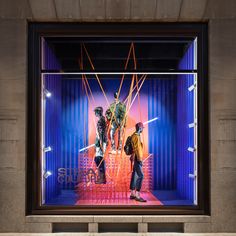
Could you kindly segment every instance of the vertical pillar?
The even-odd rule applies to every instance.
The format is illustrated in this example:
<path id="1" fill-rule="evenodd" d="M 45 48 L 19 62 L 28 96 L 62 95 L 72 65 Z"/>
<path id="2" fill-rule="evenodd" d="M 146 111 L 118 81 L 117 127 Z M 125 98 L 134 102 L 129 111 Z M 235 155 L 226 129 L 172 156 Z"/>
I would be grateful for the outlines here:
<path id="1" fill-rule="evenodd" d="M 98 233 L 98 223 L 89 223 L 88 228 L 89 233 Z"/>
<path id="2" fill-rule="evenodd" d="M 148 223 L 138 223 L 138 233 L 147 233 L 148 231 Z"/>

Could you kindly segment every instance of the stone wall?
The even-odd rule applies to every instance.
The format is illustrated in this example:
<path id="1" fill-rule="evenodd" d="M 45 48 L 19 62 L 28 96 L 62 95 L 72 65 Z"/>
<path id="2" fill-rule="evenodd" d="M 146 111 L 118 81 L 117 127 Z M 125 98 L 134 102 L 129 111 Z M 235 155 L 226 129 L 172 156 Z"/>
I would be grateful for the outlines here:
<path id="1" fill-rule="evenodd" d="M 78 216 L 68 216 L 64 217 L 56 216 L 25 217 L 25 168 L 26 112 L 27 107 L 26 100 L 27 68 L 27 21 L 71 21 L 75 22 L 90 21 L 123 21 L 188 22 L 193 21 L 200 22 L 209 21 L 209 80 L 210 136 L 211 180 L 211 217 L 193 216 L 136 216 L 135 222 L 139 224 L 140 232 L 145 231 L 147 227 L 146 222 L 183 222 L 185 232 L 236 232 L 236 149 L 236 26 L 236 0 L 230 0 L 102 0 L 0 0 L 0 216 L 0 232 L 52 232 L 52 222 L 76 222 L 87 221 L 91 232 L 97 230 L 97 223 L 107 221 L 111 222 L 124 220 L 129 221 L 130 217 L 111 217 L 101 216 L 97 217 L 89 216 L 82 218 Z"/>

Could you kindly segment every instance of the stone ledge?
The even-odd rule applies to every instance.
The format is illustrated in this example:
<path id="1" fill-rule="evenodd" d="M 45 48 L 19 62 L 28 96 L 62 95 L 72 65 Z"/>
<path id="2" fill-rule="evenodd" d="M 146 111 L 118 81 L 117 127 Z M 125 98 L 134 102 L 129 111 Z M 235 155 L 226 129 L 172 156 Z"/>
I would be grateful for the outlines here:
<path id="1" fill-rule="evenodd" d="M 196 215 L 167 215 L 169 216 L 163 215 L 154 216 L 152 215 L 145 215 L 147 216 L 142 216 L 143 220 L 143 222 L 152 223 L 158 223 L 158 222 L 162 223 L 166 222 L 166 223 L 170 222 L 171 223 L 206 223 L 211 222 L 211 218 L 210 216 Z"/>
<path id="2" fill-rule="evenodd" d="M 130 215 L 103 215 L 99 216 L 94 216 L 94 222 L 99 223 L 141 223 L 142 221 L 142 216 Z"/>
<path id="3" fill-rule="evenodd" d="M 148 223 L 156 223 L 160 222 L 161 223 L 166 222 L 166 223 L 170 222 L 179 223 L 207 223 L 211 222 L 211 217 L 209 216 L 195 215 L 191 216 L 181 215 L 167 215 L 169 216 L 163 215 L 154 216 L 152 215 L 145 215 L 141 216 L 131 215 L 127 216 L 123 215 L 108 215 L 102 216 L 83 215 L 79 216 L 69 215 L 65 216 L 65 215 L 50 216 L 44 215 L 34 215 L 30 216 L 26 216 L 26 222 L 31 223 L 54 223 L 59 222 L 57 223 L 63 222 L 74 223 L 72 222 L 85 223 L 89 223 L 93 222 L 98 223 L 143 223 L 141 222 Z"/>
<path id="4" fill-rule="evenodd" d="M 236 236 L 236 233 L 157 233 L 117 233 L 111 232 L 113 233 L 91 233 L 93 234 L 87 233 L 0 233 L 0 236 L 70 236 L 74 235 L 79 236 L 138 236 L 158 236 L 181 236 L 179 235 L 188 236 L 232 236 Z"/>
<path id="5" fill-rule="evenodd" d="M 94 222 L 94 217 L 90 215 L 83 215 L 79 216 L 69 215 L 57 215 L 53 216 L 43 215 L 33 215 L 31 216 L 26 216 L 26 222 L 29 223 L 62 223 L 60 222 L 73 223 L 75 222 L 80 223 L 89 223 Z"/>

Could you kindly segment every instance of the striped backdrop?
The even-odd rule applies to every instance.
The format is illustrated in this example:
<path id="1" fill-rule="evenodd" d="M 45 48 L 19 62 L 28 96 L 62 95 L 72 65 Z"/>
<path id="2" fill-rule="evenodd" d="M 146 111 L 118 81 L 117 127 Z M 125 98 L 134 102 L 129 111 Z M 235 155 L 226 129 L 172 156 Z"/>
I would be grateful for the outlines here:
<path id="1" fill-rule="evenodd" d="M 60 187 L 57 181 L 57 172 L 60 165 L 61 159 L 61 76 L 57 75 L 45 75 L 42 80 L 44 87 L 53 95 L 49 98 L 45 98 L 44 104 L 45 120 L 45 140 L 44 147 L 51 146 L 53 151 L 45 153 L 45 171 L 49 171 L 53 174 L 46 179 L 45 180 L 45 203 L 50 203 L 51 200 L 60 194 Z M 60 64 L 55 55 L 53 51 L 44 39 L 42 39 L 42 69 L 60 69 Z"/>
<path id="2" fill-rule="evenodd" d="M 149 124 L 149 152 L 154 154 L 154 166 L 153 164 L 154 172 L 154 190 L 172 190 L 176 188 L 176 81 L 175 77 L 167 76 L 169 77 L 157 78 L 149 81 L 148 109 L 148 115 L 150 120 L 154 117 L 158 117 L 159 119 L 157 122 Z"/>
<path id="3" fill-rule="evenodd" d="M 178 75 L 177 100 L 178 101 L 177 108 L 178 106 L 177 113 L 177 171 L 177 190 L 179 194 L 182 198 L 190 200 L 193 202 L 193 196 L 194 192 L 193 187 L 193 179 L 188 176 L 193 173 L 194 156 L 193 152 L 187 151 L 188 147 L 193 147 L 194 143 L 194 129 L 188 127 L 188 123 L 189 124 L 194 122 L 193 114 L 194 116 L 194 100 L 193 91 L 188 91 L 188 88 L 193 84 L 194 80 L 194 75 Z M 185 54 L 179 65 L 179 69 L 193 69 L 193 61 L 194 45 L 192 44 L 188 49 Z"/>
<path id="4" fill-rule="evenodd" d="M 45 202 L 48 203 L 60 193 L 60 186 L 58 185 L 57 178 L 58 169 L 61 165 L 61 145 L 62 147 L 61 138 L 61 111 L 62 113 L 61 106 L 61 80 L 59 76 L 53 75 L 47 75 L 45 79 L 45 86 L 47 90 L 51 92 L 52 96 L 50 98 L 46 98 L 45 105 L 45 147 L 50 146 L 53 150 L 45 153 L 45 157 L 46 171 L 49 171 L 53 174 L 46 179 L 45 180 Z"/>
<path id="5" fill-rule="evenodd" d="M 193 198 L 193 180 L 187 176 L 193 172 L 193 154 L 186 149 L 193 144 L 193 129 L 188 129 L 188 124 L 193 122 L 193 93 L 188 92 L 188 88 L 193 82 L 193 76 L 189 75 L 181 76 L 165 76 L 147 79 L 140 93 L 142 101 L 142 118 L 138 110 L 138 101 L 135 102 L 131 112 L 132 124 L 146 118 L 145 112 L 147 111 L 147 119 L 158 117 L 158 122 L 149 123 L 146 138 L 148 142 L 147 152 L 154 154 L 153 173 L 153 185 L 155 190 L 177 190 L 181 197 L 192 200 Z M 45 87 L 52 93 L 52 97 L 46 100 L 46 105 L 45 146 L 51 145 L 54 151 L 46 153 L 46 169 L 51 171 L 54 174 L 46 179 L 46 202 L 48 202 L 59 194 L 61 189 L 74 189 L 76 182 L 76 174 L 72 173 L 78 168 L 79 149 L 90 144 L 89 134 L 91 125 L 90 111 L 93 107 L 89 107 L 89 103 L 82 85 L 81 79 L 75 79 L 63 78 L 53 75 L 45 77 Z M 180 64 L 180 69 L 192 69 L 193 65 L 193 45 L 190 46 Z M 104 88 L 108 96 L 109 104 L 113 99 L 113 93 L 117 89 L 120 80 L 114 80 L 111 84 L 110 80 L 103 81 Z M 63 182 L 60 186 L 57 181 L 57 172 L 58 168 L 66 168 L 67 174 L 75 177 L 69 183 Z M 105 111 L 107 107 L 104 99 L 101 95 L 100 89 L 91 79 L 90 83 L 93 90 L 97 91 L 98 99 L 99 104 L 103 104 Z M 45 69 L 51 66 L 45 62 L 52 63 L 54 59 L 49 60 L 52 55 L 49 49 L 44 65 Z M 130 82 L 126 80 L 122 89 L 122 99 L 126 97 L 127 93 L 127 88 Z M 59 66 L 55 60 L 55 67 Z"/>

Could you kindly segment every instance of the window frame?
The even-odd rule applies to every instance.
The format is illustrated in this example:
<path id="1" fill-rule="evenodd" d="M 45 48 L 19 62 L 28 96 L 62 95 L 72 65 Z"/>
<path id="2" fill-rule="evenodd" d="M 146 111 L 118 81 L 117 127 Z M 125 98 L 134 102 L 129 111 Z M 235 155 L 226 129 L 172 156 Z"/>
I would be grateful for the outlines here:
<path id="1" fill-rule="evenodd" d="M 210 197 L 209 193 L 210 187 L 209 131 L 208 76 L 208 38 L 207 23 L 156 23 L 152 22 L 138 23 L 115 23 L 111 22 L 103 23 L 40 23 L 28 22 L 28 82 L 27 87 L 28 91 L 27 96 L 27 149 L 26 176 L 27 180 L 26 193 L 26 215 L 55 214 L 78 214 L 82 215 L 87 214 L 137 214 L 160 215 L 172 214 L 173 215 L 210 215 Z M 49 206 L 41 205 L 40 180 L 40 174 L 41 136 L 41 88 L 41 51 L 40 47 L 41 37 L 50 36 L 61 36 L 59 35 L 68 36 L 72 35 L 81 36 L 95 36 L 99 35 L 110 36 L 163 36 L 186 36 L 197 37 L 198 41 L 197 53 L 198 57 L 197 62 L 198 81 L 197 104 L 198 123 L 197 130 L 197 135 L 198 151 L 197 155 L 198 175 L 198 206 L 147 206 L 143 208 L 132 206 L 117 207 L 95 206 Z"/>

